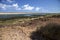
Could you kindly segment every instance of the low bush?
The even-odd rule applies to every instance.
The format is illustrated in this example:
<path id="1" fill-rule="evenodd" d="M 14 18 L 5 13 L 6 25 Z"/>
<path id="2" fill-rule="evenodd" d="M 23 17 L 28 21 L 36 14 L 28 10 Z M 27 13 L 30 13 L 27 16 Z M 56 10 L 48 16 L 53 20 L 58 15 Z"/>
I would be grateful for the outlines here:
<path id="1" fill-rule="evenodd" d="M 37 28 L 37 31 L 33 32 L 32 33 L 30 37 L 32 40 L 60 40 L 60 25 L 55 23 L 50 23 L 48 24 L 44 27 L 40 27 L 39 31 Z"/>

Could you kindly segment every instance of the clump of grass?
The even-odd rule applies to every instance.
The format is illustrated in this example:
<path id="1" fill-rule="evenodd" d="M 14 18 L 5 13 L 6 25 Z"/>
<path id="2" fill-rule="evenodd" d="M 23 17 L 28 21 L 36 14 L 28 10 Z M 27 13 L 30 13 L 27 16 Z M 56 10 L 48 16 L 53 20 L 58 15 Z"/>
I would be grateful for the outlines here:
<path id="1" fill-rule="evenodd" d="M 32 32 L 31 36 L 30 36 L 32 40 L 60 40 L 60 25 L 55 23 L 51 23 L 47 24 L 45 27 L 41 27 L 38 31 L 38 28 L 37 31 L 33 32 Z"/>

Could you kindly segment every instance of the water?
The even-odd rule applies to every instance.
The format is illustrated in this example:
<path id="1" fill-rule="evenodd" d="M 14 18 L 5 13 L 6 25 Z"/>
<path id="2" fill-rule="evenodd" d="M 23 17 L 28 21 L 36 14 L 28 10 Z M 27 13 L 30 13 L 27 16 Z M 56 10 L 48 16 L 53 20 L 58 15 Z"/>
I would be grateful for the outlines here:
<path id="1" fill-rule="evenodd" d="M 6 18 L 17 17 L 29 16 L 38 15 L 43 15 L 41 14 L 2 14 L 4 15 L 0 15 L 0 18 Z"/>
<path id="2" fill-rule="evenodd" d="M 8 18 L 15 17 L 19 17 L 22 16 L 20 17 L 25 16 L 32 16 L 29 14 L 8 14 L 10 15 L 6 14 L 4 15 L 0 15 L 0 18 Z"/>

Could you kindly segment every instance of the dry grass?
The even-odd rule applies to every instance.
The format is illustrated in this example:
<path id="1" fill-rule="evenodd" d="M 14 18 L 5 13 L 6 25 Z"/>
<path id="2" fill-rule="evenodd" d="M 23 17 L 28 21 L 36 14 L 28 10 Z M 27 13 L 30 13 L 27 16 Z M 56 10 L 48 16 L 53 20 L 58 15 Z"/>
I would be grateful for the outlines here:
<path id="1" fill-rule="evenodd" d="M 38 18 L 31 18 L 31 19 L 27 18 L 26 19 L 17 19 L 13 21 L 13 20 L 10 20 L 10 21 L 8 20 L 8 21 L 5 21 L 2 24 L 0 24 L 0 40 L 31 40 L 32 39 L 32 40 L 35 40 L 35 39 L 32 38 L 36 38 L 33 36 L 33 34 L 35 35 L 36 32 L 37 32 L 36 37 L 37 39 L 36 40 L 40 40 L 40 38 L 39 38 L 40 36 L 39 35 L 41 35 L 39 30 L 43 30 L 44 32 L 42 32 L 43 34 L 42 35 L 46 36 L 47 35 L 47 33 L 49 33 L 49 36 L 47 36 L 47 38 L 49 37 L 49 38 L 53 38 L 54 39 L 52 35 L 56 32 L 52 33 L 48 31 L 48 32 L 45 31 L 49 30 L 49 28 L 50 28 L 50 30 L 55 30 L 54 28 L 52 29 L 53 26 L 54 26 L 55 24 L 54 25 L 53 24 L 50 24 L 48 25 L 49 27 L 45 27 L 45 25 L 47 25 L 48 23 L 56 23 L 56 24 L 60 24 L 60 18 L 47 18 L 47 17 L 38 17 Z M 31 35 L 32 32 L 34 32 L 34 33 Z M 43 28 L 40 27 L 43 26 Z M 39 29 L 39 30 L 36 30 L 36 29 Z M 32 37 L 31 39 L 30 36 Z M 45 39 L 44 37 L 43 39 Z M 57 30 L 58 28 L 56 29 Z M 49 25 L 51 25 L 49 26 Z M 50 27 L 51 26 L 51 28 Z M 46 30 L 46 29 L 48 29 Z M 43 40 L 41 39 L 41 40 Z M 12 22 L 11 22 L 12 21 Z M 0 22 L 1 23 L 1 22 Z M 5 24 L 5 25 L 4 25 Z M 53 25 L 53 26 L 52 26 Z M 57 25 L 58 26 L 58 25 Z M 56 28 L 56 27 L 55 27 Z M 35 31 L 35 32 L 34 31 Z M 51 34 L 50 33 L 51 33 Z M 46 34 L 46 35 L 45 35 Z M 38 36 L 38 37 L 37 37 Z M 59 38 L 59 37 L 58 37 Z M 57 39 L 57 38 L 56 38 Z M 48 40 L 48 39 L 47 39 Z M 49 40 L 50 40 L 50 39 Z M 51 40 L 52 40 L 52 39 Z"/>

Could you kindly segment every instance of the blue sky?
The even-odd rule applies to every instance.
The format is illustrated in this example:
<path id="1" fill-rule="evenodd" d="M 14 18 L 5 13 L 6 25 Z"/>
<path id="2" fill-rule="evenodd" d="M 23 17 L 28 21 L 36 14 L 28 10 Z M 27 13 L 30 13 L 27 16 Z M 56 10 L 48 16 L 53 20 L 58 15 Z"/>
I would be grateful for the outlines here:
<path id="1" fill-rule="evenodd" d="M 0 12 L 35 12 L 48 13 L 60 13 L 60 0 L 0 0 Z"/>

